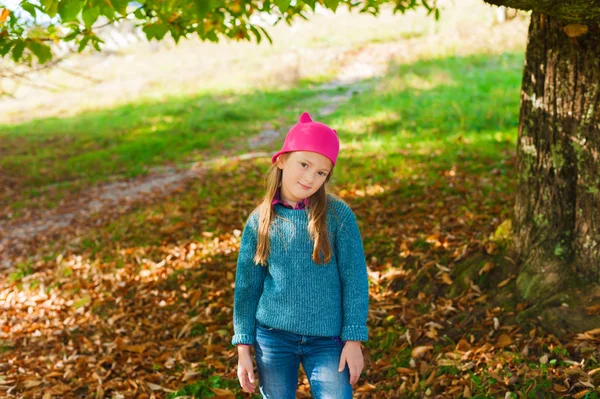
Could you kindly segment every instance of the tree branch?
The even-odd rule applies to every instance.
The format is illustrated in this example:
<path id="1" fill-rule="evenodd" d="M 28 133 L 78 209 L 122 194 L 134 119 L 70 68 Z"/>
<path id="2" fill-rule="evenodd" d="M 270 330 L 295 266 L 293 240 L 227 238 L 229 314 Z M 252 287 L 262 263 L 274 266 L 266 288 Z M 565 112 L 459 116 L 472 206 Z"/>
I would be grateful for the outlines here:
<path id="1" fill-rule="evenodd" d="M 524 10 L 530 10 L 554 16 L 566 22 L 577 23 L 600 23 L 600 0 L 483 0 L 486 2 L 493 5 L 509 7 Z"/>

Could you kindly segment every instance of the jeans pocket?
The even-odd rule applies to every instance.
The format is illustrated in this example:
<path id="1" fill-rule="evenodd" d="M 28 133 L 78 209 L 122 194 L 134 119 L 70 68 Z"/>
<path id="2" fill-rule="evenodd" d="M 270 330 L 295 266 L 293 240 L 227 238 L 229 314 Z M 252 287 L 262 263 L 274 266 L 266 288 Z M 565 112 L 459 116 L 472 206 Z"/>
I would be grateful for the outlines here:
<path id="1" fill-rule="evenodd" d="M 257 322 L 256 323 L 257 328 L 264 330 L 271 331 L 275 329 L 270 327 L 264 326 L 262 325 Z"/>

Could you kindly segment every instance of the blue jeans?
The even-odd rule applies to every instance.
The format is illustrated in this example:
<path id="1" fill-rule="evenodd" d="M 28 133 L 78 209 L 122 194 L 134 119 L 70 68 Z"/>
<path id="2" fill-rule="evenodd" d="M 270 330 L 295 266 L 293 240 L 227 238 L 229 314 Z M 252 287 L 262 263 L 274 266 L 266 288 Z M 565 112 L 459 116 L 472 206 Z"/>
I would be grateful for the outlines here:
<path id="1" fill-rule="evenodd" d="M 295 399 L 298 382 L 298 373 L 300 361 L 309 381 L 312 394 L 315 399 L 352 399 L 352 386 L 349 382 L 350 376 L 347 364 L 342 372 L 337 372 L 344 343 L 339 336 L 333 337 L 306 336 L 264 326 L 257 322 L 255 343 L 254 345 L 260 391 L 264 399 Z"/>

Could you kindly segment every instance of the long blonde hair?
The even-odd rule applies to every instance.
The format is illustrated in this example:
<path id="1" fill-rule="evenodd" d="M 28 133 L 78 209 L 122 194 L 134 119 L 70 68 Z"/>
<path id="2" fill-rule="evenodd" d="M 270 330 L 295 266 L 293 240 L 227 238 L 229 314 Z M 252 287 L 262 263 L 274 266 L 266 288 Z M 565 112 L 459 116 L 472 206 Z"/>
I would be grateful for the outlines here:
<path id="1" fill-rule="evenodd" d="M 308 228 L 310 236 L 314 241 L 314 245 L 312 257 L 313 261 L 318 264 L 325 264 L 329 262 L 331 258 L 331 246 L 327 232 L 327 196 L 326 185 L 329 181 L 333 173 L 333 167 L 319 190 L 309 197 L 310 204 Z M 272 202 L 277 190 L 281 184 L 283 171 L 274 163 L 269 169 L 265 180 L 266 190 L 265 194 L 261 203 L 257 208 L 259 214 L 257 247 L 253 262 L 257 264 L 267 266 L 266 260 L 270 252 L 270 239 L 269 232 L 271 224 L 278 215 L 273 211 Z M 289 157 L 290 153 L 284 153 L 278 158 L 284 161 Z"/>

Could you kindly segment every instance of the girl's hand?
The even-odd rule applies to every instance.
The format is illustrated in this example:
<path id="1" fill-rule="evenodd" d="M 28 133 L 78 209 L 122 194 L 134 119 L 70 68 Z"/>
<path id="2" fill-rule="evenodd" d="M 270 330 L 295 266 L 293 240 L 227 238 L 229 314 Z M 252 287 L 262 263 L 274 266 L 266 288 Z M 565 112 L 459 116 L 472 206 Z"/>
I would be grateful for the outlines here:
<path id="1" fill-rule="evenodd" d="M 254 384 L 255 380 L 254 376 L 253 367 L 252 357 L 250 351 L 250 347 L 244 346 L 240 346 L 238 349 L 238 369 L 237 373 L 240 384 L 244 391 L 249 393 L 253 393 L 256 388 Z"/>
<path id="2" fill-rule="evenodd" d="M 364 365 L 364 361 L 361 348 L 360 341 L 346 341 L 343 349 L 341 354 L 340 361 L 338 369 L 339 372 L 343 371 L 345 367 L 345 363 L 347 362 L 350 373 L 350 384 L 353 385 L 357 382 L 363 369 Z"/>

